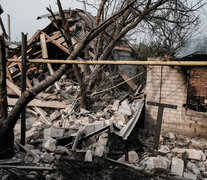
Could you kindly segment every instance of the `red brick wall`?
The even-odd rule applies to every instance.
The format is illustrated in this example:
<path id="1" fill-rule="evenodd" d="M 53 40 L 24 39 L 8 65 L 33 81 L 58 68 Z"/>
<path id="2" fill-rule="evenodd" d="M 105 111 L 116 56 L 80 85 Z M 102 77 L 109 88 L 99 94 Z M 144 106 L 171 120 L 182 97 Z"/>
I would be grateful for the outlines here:
<path id="1" fill-rule="evenodd" d="M 204 103 L 205 100 L 207 100 L 207 68 L 205 67 L 193 67 L 190 69 L 189 76 L 189 83 L 188 100 L 188 104 L 190 104 L 195 106 L 197 105 L 198 107 L 200 103 Z M 199 109 L 195 109 L 193 110 L 197 110 Z"/>

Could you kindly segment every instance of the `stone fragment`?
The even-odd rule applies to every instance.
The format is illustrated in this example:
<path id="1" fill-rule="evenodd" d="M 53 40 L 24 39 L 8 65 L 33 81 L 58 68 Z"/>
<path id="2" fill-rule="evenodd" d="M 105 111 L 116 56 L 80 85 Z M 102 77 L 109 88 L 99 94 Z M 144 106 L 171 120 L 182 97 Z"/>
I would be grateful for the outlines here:
<path id="1" fill-rule="evenodd" d="M 165 145 L 161 145 L 161 148 L 158 150 L 159 154 L 163 155 L 167 155 L 170 151 L 168 147 Z"/>
<path id="2" fill-rule="evenodd" d="M 186 152 L 185 149 L 184 149 L 175 148 L 171 150 L 171 153 L 175 156 L 181 159 L 182 159 L 185 152 Z"/>
<path id="3" fill-rule="evenodd" d="M 194 173 L 194 174 L 199 175 L 200 173 L 200 171 L 198 167 L 193 163 L 189 161 L 186 165 L 186 168 Z"/>
<path id="4" fill-rule="evenodd" d="M 86 135 L 95 131 L 95 124 L 88 124 L 90 125 L 86 125 L 83 130 L 83 133 L 86 134 Z"/>
<path id="5" fill-rule="evenodd" d="M 127 100 L 124 100 L 121 104 L 121 106 L 119 106 L 119 110 L 118 111 L 119 113 L 124 115 L 131 116 L 132 114 L 132 112 L 129 105 Z"/>
<path id="6" fill-rule="evenodd" d="M 45 163 L 49 163 L 49 164 L 53 162 L 54 161 L 54 157 L 49 153 L 45 152 L 46 153 L 43 153 L 41 157 L 42 157 L 42 158 Z"/>
<path id="7" fill-rule="evenodd" d="M 207 144 L 203 142 L 198 140 L 198 141 L 192 139 L 191 141 L 190 139 L 189 146 L 188 144 L 189 149 L 198 149 L 202 150 L 206 145 Z"/>
<path id="8" fill-rule="evenodd" d="M 48 138 L 49 137 L 54 138 L 58 138 L 63 137 L 64 131 L 64 129 L 49 127 L 51 128 L 44 129 L 44 139 Z"/>
<path id="9" fill-rule="evenodd" d="M 137 163 L 139 159 L 138 157 L 138 153 L 137 155 L 136 151 L 129 151 L 128 154 L 128 159 L 129 163 Z"/>
<path id="10" fill-rule="evenodd" d="M 117 117 L 116 118 L 116 123 L 119 125 L 124 126 L 128 121 L 128 116 L 126 115 L 121 114 Z"/>
<path id="11" fill-rule="evenodd" d="M 85 161 L 88 162 L 92 162 L 92 154 L 91 150 L 88 150 L 85 155 Z"/>
<path id="12" fill-rule="evenodd" d="M 165 139 L 161 136 L 163 135 L 160 135 L 159 144 L 163 144 L 164 140 Z"/>
<path id="13" fill-rule="evenodd" d="M 170 161 L 166 159 L 168 158 L 154 157 L 150 157 L 148 158 L 147 156 L 147 159 L 143 164 L 144 167 L 146 167 L 145 170 L 150 173 L 152 173 L 157 169 L 163 169 L 167 170 L 169 167 L 169 165 Z"/>
<path id="14" fill-rule="evenodd" d="M 117 162 L 125 162 L 126 160 L 126 156 L 124 155 L 118 159 Z"/>
<path id="15" fill-rule="evenodd" d="M 57 154 L 61 154 L 61 155 L 65 153 L 69 155 L 70 153 L 68 149 L 66 147 L 62 146 L 57 146 L 55 151 L 53 151 Z"/>
<path id="16" fill-rule="evenodd" d="M 206 156 L 204 154 L 201 150 L 189 149 L 185 149 L 187 158 L 190 159 L 194 160 L 205 161 L 206 160 Z"/>
<path id="17" fill-rule="evenodd" d="M 56 150 L 56 146 L 57 140 L 54 139 L 49 137 L 49 138 L 43 140 L 43 147 L 48 150 L 52 152 Z"/>
<path id="18" fill-rule="evenodd" d="M 96 131 L 104 127 L 104 121 L 95 121 L 94 124 L 94 130 Z"/>
<path id="19" fill-rule="evenodd" d="M 32 127 L 30 130 L 26 131 L 26 141 L 27 143 L 31 141 L 31 140 L 35 140 L 40 139 L 41 135 L 42 137 L 42 133 L 39 133 L 41 132 L 37 130 L 36 127 Z"/>
<path id="20" fill-rule="evenodd" d="M 176 137 L 175 137 L 174 133 L 170 133 L 172 132 L 168 133 L 168 136 L 171 141 L 175 141 Z"/>
<path id="21" fill-rule="evenodd" d="M 113 104 L 112 109 L 114 111 L 118 111 L 119 105 L 120 100 L 119 102 L 119 100 L 115 100 Z"/>
<path id="22" fill-rule="evenodd" d="M 108 134 L 107 133 L 103 133 L 103 134 L 99 136 L 99 138 L 97 142 L 97 145 L 102 146 L 100 145 L 106 146 L 108 139 Z"/>
<path id="23" fill-rule="evenodd" d="M 171 172 L 180 176 L 184 175 L 183 174 L 184 166 L 184 161 L 182 159 L 176 158 L 174 158 L 172 159 Z"/>
<path id="24" fill-rule="evenodd" d="M 184 172 L 183 176 L 186 178 L 187 178 L 191 180 L 197 180 L 197 176 L 195 174 Z"/>
<path id="25" fill-rule="evenodd" d="M 104 155 L 105 147 L 106 146 L 96 146 L 95 151 L 95 156 L 102 157 Z"/>
<path id="26" fill-rule="evenodd" d="M 52 121 L 57 119 L 57 118 L 61 116 L 61 113 L 57 110 L 51 114 L 50 117 L 50 118 Z"/>

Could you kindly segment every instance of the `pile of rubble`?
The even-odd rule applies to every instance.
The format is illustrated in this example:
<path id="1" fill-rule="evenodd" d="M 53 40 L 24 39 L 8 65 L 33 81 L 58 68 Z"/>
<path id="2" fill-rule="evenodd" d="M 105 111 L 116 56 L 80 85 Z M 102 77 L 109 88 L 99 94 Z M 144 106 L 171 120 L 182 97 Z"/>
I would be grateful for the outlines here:
<path id="1" fill-rule="evenodd" d="M 72 103 L 65 108 L 52 110 L 47 108 L 39 110 L 39 114 L 31 113 L 27 113 L 26 145 L 22 146 L 19 142 L 20 136 L 20 122 L 17 123 L 14 130 L 15 132 L 16 155 L 11 162 L 6 160 L 0 162 L 0 167 L 5 168 L 16 168 L 13 170 L 1 170 L 0 172 L 5 180 L 10 176 L 15 177 L 23 176 L 29 179 L 39 178 L 42 176 L 48 179 L 61 179 L 58 168 L 59 163 L 62 157 L 67 157 L 78 161 L 93 162 L 96 157 L 107 159 L 115 163 L 124 165 L 133 169 L 140 170 L 148 174 L 152 174 L 156 177 L 165 179 L 167 177 L 182 177 L 188 179 L 205 179 L 207 176 L 207 141 L 203 139 L 196 139 L 179 135 L 175 135 L 172 133 L 160 136 L 160 146 L 157 156 L 153 156 L 153 144 L 154 136 L 146 130 L 139 128 L 144 101 L 143 99 L 138 99 L 131 101 L 126 98 L 122 98 L 114 100 L 109 96 L 105 95 L 103 102 L 95 102 L 93 111 L 75 108 L 75 103 Z M 25 171 L 19 171 L 23 165 Z M 51 113 L 48 117 L 46 111 Z"/>

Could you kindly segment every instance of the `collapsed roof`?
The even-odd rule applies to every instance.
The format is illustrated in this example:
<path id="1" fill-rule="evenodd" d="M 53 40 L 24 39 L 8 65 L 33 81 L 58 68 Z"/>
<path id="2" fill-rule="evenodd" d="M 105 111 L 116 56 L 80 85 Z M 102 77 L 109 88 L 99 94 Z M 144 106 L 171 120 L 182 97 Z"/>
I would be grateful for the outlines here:
<path id="1" fill-rule="evenodd" d="M 56 20 L 49 14 L 44 15 L 37 18 L 38 19 L 48 18 L 52 21 L 49 25 L 42 30 L 38 30 L 32 37 L 28 42 L 28 50 L 27 52 L 28 58 L 36 59 L 37 58 L 42 58 L 42 52 L 40 38 L 40 34 L 44 34 L 46 41 L 47 45 L 48 57 L 50 59 L 66 59 L 70 53 L 64 38 L 58 28 L 62 23 L 58 12 L 55 12 L 54 15 Z M 94 26 L 95 18 L 90 13 L 77 9 L 73 10 L 64 10 L 66 17 L 68 21 L 71 34 L 71 38 L 73 46 L 76 47 L 77 45 L 83 38 Z M 128 44 L 126 40 L 122 40 L 117 43 L 117 45 L 112 49 L 115 50 L 127 51 L 134 54 L 133 50 Z M 89 59 L 94 59 L 96 48 L 97 39 L 93 39 L 88 45 Z M 104 38 L 106 41 L 109 36 L 108 32 L 112 29 L 109 26 L 104 32 L 103 40 Z M 80 54 L 79 59 L 84 59 L 84 54 Z M 16 55 L 19 56 L 21 55 L 20 49 Z"/>

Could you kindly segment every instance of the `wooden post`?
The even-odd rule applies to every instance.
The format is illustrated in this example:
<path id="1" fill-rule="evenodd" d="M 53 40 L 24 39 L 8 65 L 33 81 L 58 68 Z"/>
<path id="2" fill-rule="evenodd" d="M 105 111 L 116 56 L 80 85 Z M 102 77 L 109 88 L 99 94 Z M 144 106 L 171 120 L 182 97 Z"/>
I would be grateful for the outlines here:
<path id="1" fill-rule="evenodd" d="M 27 35 L 23 33 L 22 34 L 22 59 L 21 64 L 22 68 L 21 75 L 21 93 L 23 93 L 26 89 L 26 73 L 27 69 L 26 64 L 26 60 L 27 44 Z M 25 145 L 25 136 L 26 132 L 25 134 L 26 128 L 26 106 L 22 113 L 21 118 L 21 144 L 24 145 Z"/>
<path id="2" fill-rule="evenodd" d="M 7 118 L 8 114 L 7 107 L 8 109 L 7 97 L 6 80 L 6 60 L 5 47 L 4 38 L 2 35 L 0 38 L 0 123 L 2 118 L 2 120 L 5 120 Z"/>
<path id="3" fill-rule="evenodd" d="M 166 104 L 153 102 L 148 101 L 147 104 L 150 105 L 154 106 L 158 106 L 158 108 L 157 121 L 155 131 L 154 146 L 154 155 L 157 156 L 157 155 L 159 144 L 160 135 L 162 123 L 163 114 L 164 108 L 168 108 L 177 109 L 177 106 L 175 105 Z"/>

